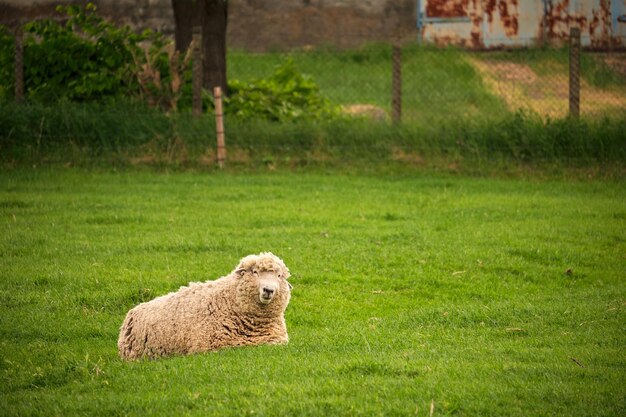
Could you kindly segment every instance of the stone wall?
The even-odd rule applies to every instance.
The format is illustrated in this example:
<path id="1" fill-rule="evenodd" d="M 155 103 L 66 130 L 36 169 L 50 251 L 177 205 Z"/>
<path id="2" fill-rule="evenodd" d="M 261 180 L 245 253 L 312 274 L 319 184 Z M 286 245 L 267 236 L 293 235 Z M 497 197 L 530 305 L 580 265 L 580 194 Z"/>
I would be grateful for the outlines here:
<path id="1" fill-rule="evenodd" d="M 416 36 L 415 21 L 415 0 L 371 0 L 367 1 L 349 0 L 283 0 L 279 1 L 247 0 L 233 0 L 231 4 L 229 24 L 229 42 L 231 46 L 257 50 L 329 45 L 341 47 L 355 46 L 365 42 L 388 40 L 396 36 Z"/>
<path id="2" fill-rule="evenodd" d="M 416 37 L 415 20 L 416 0 L 229 0 L 228 46 L 256 51 L 297 48 L 325 45 L 344 47 L 356 46 L 365 42 L 384 41 L 397 37 Z M 119 23 L 128 24 L 137 29 L 152 28 L 172 35 L 174 27 L 171 0 L 92 0 L 102 14 Z M 21 20 L 53 16 L 56 4 L 85 4 L 87 1 L 73 0 L 68 1 L 40 0 L 0 0 L 0 23 L 10 25 Z"/>

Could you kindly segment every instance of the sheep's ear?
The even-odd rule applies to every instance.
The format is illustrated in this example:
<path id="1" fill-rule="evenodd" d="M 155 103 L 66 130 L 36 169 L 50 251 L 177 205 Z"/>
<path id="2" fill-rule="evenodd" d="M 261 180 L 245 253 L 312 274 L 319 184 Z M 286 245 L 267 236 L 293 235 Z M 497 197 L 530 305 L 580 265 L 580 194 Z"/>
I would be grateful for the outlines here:
<path id="1" fill-rule="evenodd" d="M 247 271 L 246 270 L 245 268 L 240 268 L 236 270 L 236 273 L 241 277 L 243 277 Z"/>

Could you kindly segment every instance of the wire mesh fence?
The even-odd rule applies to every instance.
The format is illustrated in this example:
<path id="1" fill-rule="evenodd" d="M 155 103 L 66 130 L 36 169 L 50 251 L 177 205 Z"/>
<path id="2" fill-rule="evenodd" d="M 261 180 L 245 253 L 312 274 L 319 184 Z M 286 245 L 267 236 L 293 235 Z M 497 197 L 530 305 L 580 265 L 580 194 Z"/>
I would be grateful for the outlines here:
<path id="1" fill-rule="evenodd" d="M 418 45 L 414 43 L 392 44 L 370 44 L 357 49 L 339 50 L 331 48 L 306 48 L 288 52 L 251 53 L 239 50 L 230 51 L 227 58 L 229 79 L 249 82 L 270 76 L 280 64 L 290 60 L 294 61 L 298 70 L 307 75 L 317 84 L 322 95 L 342 108 L 343 113 L 382 120 L 416 124 L 444 123 L 446 119 L 462 117 L 480 117 L 493 118 L 521 110 L 554 119 L 579 114 L 586 117 L 623 117 L 626 112 L 626 51 L 593 52 L 580 49 L 580 33 L 574 30 L 569 45 L 559 48 L 525 48 L 505 50 L 479 51 Z M 19 101 L 29 97 L 29 90 L 38 87 L 24 83 L 24 49 L 21 31 L 15 31 L 14 81 L 2 87 L 4 91 L 14 89 L 14 99 Z M 197 84 L 192 89 L 198 90 L 201 85 Z"/>
<path id="2" fill-rule="evenodd" d="M 580 49 L 580 43 L 557 48 L 525 48 L 505 50 L 480 51 L 422 46 L 404 43 L 401 47 L 402 57 L 399 65 L 399 53 L 394 54 L 392 45 L 372 45 L 352 50 L 338 51 L 315 50 L 268 54 L 247 54 L 235 51 L 229 58 L 229 78 L 248 79 L 269 72 L 272 65 L 292 57 L 302 71 L 312 76 L 323 94 L 333 102 L 342 106 L 345 112 L 389 120 L 400 119 L 393 114 L 400 111 L 397 103 L 401 102 L 401 122 L 418 124 L 443 123 L 448 119 L 462 117 L 482 117 L 495 119 L 511 112 L 526 111 L 547 118 L 556 119 L 570 116 L 570 109 L 584 117 L 623 117 L 626 112 L 626 53 L 617 51 L 607 52 L 596 52 Z"/>
<path id="3" fill-rule="evenodd" d="M 519 112 L 546 121 L 572 117 L 596 121 L 626 118 L 626 52 L 620 51 L 594 52 L 580 48 L 579 34 L 574 31 L 571 40 L 562 47 L 550 47 L 479 51 L 419 44 L 415 42 L 371 43 L 358 48 L 340 49 L 330 47 L 300 48 L 289 51 L 251 52 L 233 48 L 228 51 L 228 80 L 253 84 L 272 75 L 284 62 L 292 62 L 296 69 L 314 83 L 319 92 L 348 121 L 332 131 L 309 131 L 304 133 L 288 123 L 271 122 L 272 146 L 286 151 L 302 147 L 313 156 L 321 140 L 340 149 L 343 157 L 366 147 L 374 154 L 383 148 L 401 158 L 414 158 L 402 149 L 391 149 L 383 138 L 395 125 L 417 128 L 404 131 L 404 135 L 429 133 L 431 138 L 445 132 L 449 125 L 479 120 L 484 124 L 496 124 Z M 145 107 L 122 105 L 105 99 L 98 114 L 109 121 L 104 125 L 88 120 L 94 115 L 91 111 L 67 113 L 58 117 L 57 124 L 53 115 L 40 116 L 39 127 L 28 127 L 40 141 L 81 143 L 92 139 L 101 145 L 108 141 L 117 144 L 127 141 L 142 145 L 149 152 L 156 142 L 164 141 L 167 152 L 180 152 L 181 140 L 205 141 L 203 146 L 211 146 L 215 133 L 211 109 L 205 109 L 206 122 L 200 127 L 185 128 L 180 121 L 172 124 L 171 110 L 161 119 Z M 32 104 L 33 79 L 23 80 L 28 52 L 20 38 L 15 42 L 14 77 L 12 83 L 1 87 L 6 99 L 12 95 L 15 101 Z M 226 125 L 226 143 L 249 151 L 229 154 L 244 160 L 254 147 L 260 145 L 251 138 L 258 133 L 256 121 L 248 119 L 243 123 L 227 112 Z M 400 139 L 418 152 L 431 147 L 454 151 L 463 142 L 453 137 L 445 144 L 405 137 Z M 371 135 L 374 130 L 349 122 L 354 119 L 376 123 L 374 136 L 381 138 L 381 148 L 371 137 L 361 142 L 359 137 Z M 180 77 L 198 100 L 200 84 L 191 75 Z M 21 129 L 14 126 L 2 132 L 4 143 L 17 143 L 15 133 Z M 510 150 L 511 143 L 497 144 L 497 138 L 488 145 L 497 150 Z M 68 126 L 73 123 L 80 125 L 73 130 L 55 130 L 55 126 Z M 118 117 L 132 121 L 114 126 Z M 43 97 L 45 102 L 54 103 L 54 97 Z M 25 117 L 24 123 L 33 125 L 33 120 Z M 234 134 L 235 140 L 229 140 L 229 133 Z M 138 130 L 129 124 L 142 125 Z M 14 36 L 24 36 L 19 30 Z M 67 61 L 58 65 L 73 65 Z M 73 114 L 78 116 L 76 120 L 70 120 Z"/>

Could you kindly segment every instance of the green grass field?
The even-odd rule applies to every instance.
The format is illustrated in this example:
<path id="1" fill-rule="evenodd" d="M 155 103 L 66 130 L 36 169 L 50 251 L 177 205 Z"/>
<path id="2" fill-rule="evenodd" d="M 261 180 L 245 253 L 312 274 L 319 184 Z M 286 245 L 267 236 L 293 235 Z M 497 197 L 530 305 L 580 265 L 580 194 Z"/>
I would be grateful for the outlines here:
<path id="1" fill-rule="evenodd" d="M 457 117 L 480 117 L 495 120 L 508 114 L 501 100 L 488 92 L 483 85 L 480 75 L 467 60 L 468 53 L 457 49 L 420 48 L 415 46 L 408 46 L 403 49 L 403 114 L 405 122 L 426 125 Z M 232 51 L 228 58 L 228 73 L 230 77 L 247 80 L 270 75 L 276 66 L 291 58 L 301 72 L 310 75 L 320 88 L 320 92 L 333 103 L 342 105 L 359 104 L 373 104 L 384 109 L 390 114 L 392 83 L 391 70 L 391 46 L 382 44 L 373 44 L 355 50 L 339 51 L 330 49 L 305 52 L 254 54 Z"/>
<path id="2" fill-rule="evenodd" d="M 626 414 L 626 334 L 626 188 L 623 182 L 470 178 L 431 174 L 371 176 L 315 173 L 212 173 L 110 172 L 54 169 L 0 171 L 0 414 L 4 416 L 134 415 L 263 416 L 299 415 L 322 416 L 617 416 Z M 195 356 L 129 363 L 118 360 L 116 343 L 119 327 L 128 308 L 194 281 L 213 279 L 230 272 L 242 256 L 268 250 L 282 257 L 293 272 L 294 292 L 286 316 L 291 341 L 288 345 L 230 349 Z"/>

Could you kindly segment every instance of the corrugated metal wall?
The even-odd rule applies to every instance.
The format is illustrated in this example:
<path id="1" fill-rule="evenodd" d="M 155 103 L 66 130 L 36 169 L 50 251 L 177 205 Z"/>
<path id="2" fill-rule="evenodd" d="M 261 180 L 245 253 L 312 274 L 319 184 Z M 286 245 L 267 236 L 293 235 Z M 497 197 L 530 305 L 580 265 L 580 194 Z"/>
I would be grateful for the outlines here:
<path id="1" fill-rule="evenodd" d="M 439 44 L 454 44 L 477 48 L 491 48 L 503 46 L 521 46 L 546 42 L 557 42 L 567 38 L 570 28 L 576 26 L 581 29 L 583 46 L 602 48 L 621 46 L 626 46 L 626 0 L 417 0 L 417 24 L 422 40 Z"/>

